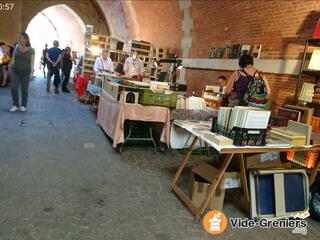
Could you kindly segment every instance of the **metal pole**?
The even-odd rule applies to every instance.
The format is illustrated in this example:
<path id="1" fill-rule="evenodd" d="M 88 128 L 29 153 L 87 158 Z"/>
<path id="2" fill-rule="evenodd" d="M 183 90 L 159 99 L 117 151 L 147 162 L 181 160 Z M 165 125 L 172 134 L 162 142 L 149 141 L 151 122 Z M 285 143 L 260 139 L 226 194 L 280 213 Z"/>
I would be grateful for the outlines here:
<path id="1" fill-rule="evenodd" d="M 301 64 L 299 72 L 299 75 L 296 85 L 294 100 L 294 103 L 297 104 L 298 100 L 298 96 L 299 88 L 301 81 L 302 76 L 303 66 L 305 62 L 308 46 L 308 40 L 306 40 L 305 43 L 303 58 Z"/>

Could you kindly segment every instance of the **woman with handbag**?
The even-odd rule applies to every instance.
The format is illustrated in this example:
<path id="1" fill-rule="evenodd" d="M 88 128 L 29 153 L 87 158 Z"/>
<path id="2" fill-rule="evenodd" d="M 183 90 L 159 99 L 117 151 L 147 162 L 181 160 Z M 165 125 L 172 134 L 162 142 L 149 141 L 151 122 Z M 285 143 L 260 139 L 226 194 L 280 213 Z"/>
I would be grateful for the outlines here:
<path id="1" fill-rule="evenodd" d="M 253 57 L 249 55 L 242 55 L 239 60 L 240 69 L 233 72 L 224 88 L 224 93 L 229 95 L 229 106 L 245 106 L 250 105 L 252 106 L 263 107 L 267 104 L 268 98 L 270 94 L 270 87 L 266 76 L 262 74 L 262 72 L 257 69 L 253 67 Z"/>

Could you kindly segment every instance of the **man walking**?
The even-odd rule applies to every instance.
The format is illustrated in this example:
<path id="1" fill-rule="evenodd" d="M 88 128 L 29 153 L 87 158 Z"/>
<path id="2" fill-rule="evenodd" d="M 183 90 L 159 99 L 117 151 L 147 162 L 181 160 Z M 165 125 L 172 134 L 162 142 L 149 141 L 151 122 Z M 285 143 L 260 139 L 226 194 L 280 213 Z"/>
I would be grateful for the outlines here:
<path id="1" fill-rule="evenodd" d="M 56 39 L 54 42 L 53 40 L 53 47 L 49 49 L 48 50 L 46 56 L 48 62 L 47 85 L 47 92 L 50 92 L 50 88 L 52 75 L 54 75 L 54 79 L 55 93 L 59 93 L 59 85 L 61 81 L 60 76 L 60 71 L 59 67 L 60 67 L 61 54 L 62 52 L 60 48 L 59 47 L 59 43 Z"/>

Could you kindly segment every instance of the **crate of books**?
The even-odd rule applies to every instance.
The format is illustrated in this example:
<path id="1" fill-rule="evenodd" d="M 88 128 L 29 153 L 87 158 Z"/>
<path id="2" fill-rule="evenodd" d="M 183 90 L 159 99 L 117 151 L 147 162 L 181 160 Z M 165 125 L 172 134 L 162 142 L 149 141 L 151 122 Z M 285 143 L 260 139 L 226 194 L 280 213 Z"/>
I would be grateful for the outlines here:
<path id="1" fill-rule="evenodd" d="M 265 146 L 266 144 L 267 128 L 271 112 L 259 108 L 251 107 L 237 106 L 233 108 L 229 107 L 222 107 L 219 109 L 218 118 L 211 130 L 233 140 L 233 145 L 238 146 Z"/>
<path id="2" fill-rule="evenodd" d="M 175 108 L 176 107 L 177 97 L 178 94 L 174 93 L 169 94 L 159 93 L 154 92 L 148 89 L 147 90 L 143 90 L 142 94 L 140 94 L 139 102 L 140 104 L 149 105 L 162 106 L 166 107 Z"/>
<path id="3" fill-rule="evenodd" d="M 265 146 L 266 144 L 267 129 L 254 129 L 244 128 L 234 127 L 231 132 L 229 136 L 233 140 L 233 144 L 236 146 Z"/>

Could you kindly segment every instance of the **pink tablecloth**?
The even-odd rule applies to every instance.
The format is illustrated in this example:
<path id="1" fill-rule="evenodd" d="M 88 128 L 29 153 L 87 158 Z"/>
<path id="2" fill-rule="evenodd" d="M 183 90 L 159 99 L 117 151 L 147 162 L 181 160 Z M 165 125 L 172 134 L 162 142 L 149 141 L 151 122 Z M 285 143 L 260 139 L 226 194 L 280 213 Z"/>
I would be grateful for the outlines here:
<path id="1" fill-rule="evenodd" d="M 103 129 L 108 136 L 113 139 L 113 147 L 116 148 L 118 144 L 124 142 L 124 124 L 125 120 L 130 120 L 150 122 L 157 122 L 164 123 L 165 141 L 169 147 L 170 127 L 170 112 L 169 108 L 163 107 L 142 105 L 138 104 L 122 103 L 114 100 L 106 91 L 102 90 L 99 103 L 99 107 L 98 111 L 97 122 Z"/>

